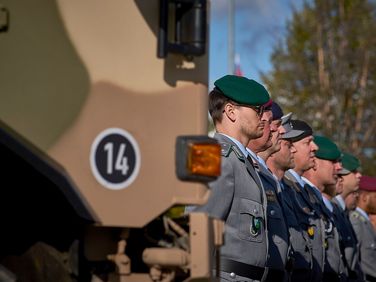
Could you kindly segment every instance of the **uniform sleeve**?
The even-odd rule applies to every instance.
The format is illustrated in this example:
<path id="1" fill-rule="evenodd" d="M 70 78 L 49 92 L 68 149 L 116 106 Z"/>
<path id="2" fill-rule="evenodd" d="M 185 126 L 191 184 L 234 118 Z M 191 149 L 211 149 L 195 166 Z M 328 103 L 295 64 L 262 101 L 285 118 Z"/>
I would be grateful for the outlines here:
<path id="1" fill-rule="evenodd" d="M 232 164 L 231 159 L 226 157 L 222 157 L 221 175 L 218 179 L 214 181 L 209 183 L 209 187 L 211 192 L 208 201 L 205 205 L 197 207 L 194 211 L 207 212 L 210 216 L 224 220 L 226 220 L 228 214 L 230 210 L 232 204 L 234 193 L 234 172 Z"/>

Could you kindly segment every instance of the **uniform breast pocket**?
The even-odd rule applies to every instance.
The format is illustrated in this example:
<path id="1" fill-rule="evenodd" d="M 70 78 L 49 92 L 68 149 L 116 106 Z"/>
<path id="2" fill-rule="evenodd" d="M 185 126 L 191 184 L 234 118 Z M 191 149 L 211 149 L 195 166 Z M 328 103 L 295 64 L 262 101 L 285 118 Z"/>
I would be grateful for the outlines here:
<path id="1" fill-rule="evenodd" d="M 254 201 L 247 199 L 240 199 L 239 205 L 239 211 L 238 218 L 239 216 L 238 236 L 242 239 L 255 242 L 262 242 L 265 232 L 265 221 L 264 216 L 263 209 L 262 205 Z"/>

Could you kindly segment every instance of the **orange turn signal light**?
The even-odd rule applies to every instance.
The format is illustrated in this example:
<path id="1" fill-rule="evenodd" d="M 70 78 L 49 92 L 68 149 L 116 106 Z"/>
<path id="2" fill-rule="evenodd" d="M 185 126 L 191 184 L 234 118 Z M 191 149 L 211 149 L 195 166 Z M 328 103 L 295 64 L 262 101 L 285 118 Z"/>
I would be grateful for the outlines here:
<path id="1" fill-rule="evenodd" d="M 212 177 L 218 177 L 221 172 L 221 148 L 219 144 L 196 144 L 194 143 L 189 145 L 187 163 L 187 168 L 190 173 Z"/>
<path id="2" fill-rule="evenodd" d="M 221 173 L 221 147 L 216 140 L 207 136 L 178 136 L 176 142 L 176 172 L 177 176 L 180 180 L 189 181 L 209 182 L 215 180 Z"/>

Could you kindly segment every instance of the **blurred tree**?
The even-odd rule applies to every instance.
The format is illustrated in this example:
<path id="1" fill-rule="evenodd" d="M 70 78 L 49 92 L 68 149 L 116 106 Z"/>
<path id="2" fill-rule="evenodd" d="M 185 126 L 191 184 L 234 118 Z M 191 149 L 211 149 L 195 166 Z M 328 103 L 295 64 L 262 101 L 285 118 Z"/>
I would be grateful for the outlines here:
<path id="1" fill-rule="evenodd" d="M 285 39 L 275 46 L 271 58 L 273 70 L 268 73 L 263 73 L 262 78 L 273 97 L 285 110 L 294 112 L 295 117 L 309 122 L 317 133 L 333 138 L 342 149 L 358 156 L 362 161 L 365 173 L 376 175 L 376 63 L 376 10 L 374 4 L 366 0 L 316 0 L 305 3 L 301 11 L 294 11 L 292 19 L 287 25 L 287 33 Z"/>

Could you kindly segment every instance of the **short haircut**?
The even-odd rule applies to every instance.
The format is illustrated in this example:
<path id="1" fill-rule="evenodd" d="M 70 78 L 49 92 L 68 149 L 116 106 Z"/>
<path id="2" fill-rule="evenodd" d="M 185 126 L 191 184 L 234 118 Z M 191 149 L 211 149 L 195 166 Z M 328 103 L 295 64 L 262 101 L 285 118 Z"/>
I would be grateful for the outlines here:
<path id="1" fill-rule="evenodd" d="M 214 125 L 218 122 L 222 121 L 223 114 L 223 110 L 226 103 L 233 102 L 230 98 L 226 97 L 216 86 L 209 94 L 209 98 L 208 107 L 210 115 L 212 118 Z"/>

